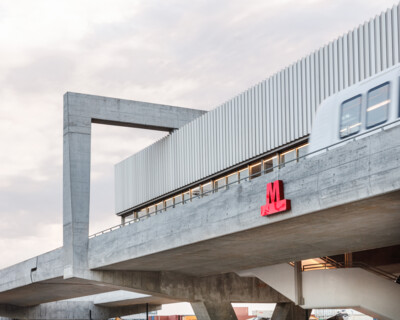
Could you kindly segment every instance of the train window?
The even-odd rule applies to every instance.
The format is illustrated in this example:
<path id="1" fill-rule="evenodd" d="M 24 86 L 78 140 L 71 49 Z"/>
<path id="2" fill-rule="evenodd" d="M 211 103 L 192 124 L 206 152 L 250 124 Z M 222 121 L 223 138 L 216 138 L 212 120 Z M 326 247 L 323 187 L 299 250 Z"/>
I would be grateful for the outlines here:
<path id="1" fill-rule="evenodd" d="M 343 138 L 359 132 L 361 125 L 361 103 L 362 99 L 360 94 L 348 100 L 343 102 L 341 106 L 340 133 L 340 138 Z"/>
<path id="2" fill-rule="evenodd" d="M 377 125 L 385 122 L 388 118 L 388 112 L 390 101 L 390 83 L 385 83 L 381 85 L 368 91 L 367 100 L 366 124 L 367 128 L 370 128 Z"/>

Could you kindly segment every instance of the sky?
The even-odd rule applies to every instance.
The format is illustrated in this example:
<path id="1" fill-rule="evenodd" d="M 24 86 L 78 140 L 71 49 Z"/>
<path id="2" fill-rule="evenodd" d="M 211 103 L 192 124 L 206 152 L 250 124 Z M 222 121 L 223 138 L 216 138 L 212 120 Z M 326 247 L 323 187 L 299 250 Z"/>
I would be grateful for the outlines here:
<path id="1" fill-rule="evenodd" d="M 210 110 L 309 53 L 317 49 L 397 3 L 392 0 L 369 1 L 365 0 L 253 0 L 249 1 L 173 0 L 166 1 L 141 0 L 86 1 L 64 0 L 22 0 L 14 1 L 0 0 L 0 240 L 0 269 L 62 246 L 62 122 L 63 94 L 68 91 Z M 114 212 L 114 164 L 137 152 L 162 137 L 165 133 L 138 129 L 93 125 L 92 144 L 90 234 L 120 223 Z"/>

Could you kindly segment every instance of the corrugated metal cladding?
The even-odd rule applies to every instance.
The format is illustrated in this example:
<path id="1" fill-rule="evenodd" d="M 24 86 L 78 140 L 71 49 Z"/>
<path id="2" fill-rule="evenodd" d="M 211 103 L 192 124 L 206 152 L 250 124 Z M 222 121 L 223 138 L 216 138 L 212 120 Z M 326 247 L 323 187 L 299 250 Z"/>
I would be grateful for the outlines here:
<path id="1" fill-rule="evenodd" d="M 316 109 L 322 100 L 340 90 L 399 62 L 399 6 L 396 6 L 293 64 L 181 128 L 147 148 L 116 165 L 115 172 L 116 213 L 121 212 L 201 179 L 309 134 Z"/>

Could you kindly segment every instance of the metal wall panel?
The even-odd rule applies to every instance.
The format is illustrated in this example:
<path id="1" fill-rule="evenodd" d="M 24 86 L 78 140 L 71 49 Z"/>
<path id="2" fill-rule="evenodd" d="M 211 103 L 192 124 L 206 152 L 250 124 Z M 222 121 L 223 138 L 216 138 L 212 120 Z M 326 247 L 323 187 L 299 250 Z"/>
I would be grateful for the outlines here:
<path id="1" fill-rule="evenodd" d="M 309 134 L 317 106 L 327 97 L 351 85 L 398 63 L 400 54 L 399 45 L 399 5 L 385 12 L 256 85 L 145 149 L 116 165 L 115 170 L 115 190 L 116 212 L 121 212 L 206 178 L 211 175 Z"/>

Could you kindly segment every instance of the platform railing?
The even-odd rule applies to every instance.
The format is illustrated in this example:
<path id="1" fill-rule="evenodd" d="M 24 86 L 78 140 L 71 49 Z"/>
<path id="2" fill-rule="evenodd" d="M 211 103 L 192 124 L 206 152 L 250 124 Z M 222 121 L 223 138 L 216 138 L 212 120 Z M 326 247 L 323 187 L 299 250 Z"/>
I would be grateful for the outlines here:
<path id="1" fill-rule="evenodd" d="M 327 263 L 332 264 L 330 265 L 337 267 L 335 268 L 340 268 L 344 267 L 344 264 L 337 261 L 327 256 L 326 257 L 322 257 L 319 259 L 321 259 Z"/>
<path id="2" fill-rule="evenodd" d="M 93 238 L 131 224 L 136 223 L 140 221 L 156 215 L 165 211 L 169 208 L 174 208 L 178 205 L 187 203 L 199 199 L 217 192 L 223 189 L 227 190 L 230 186 L 238 184 L 245 181 L 251 181 L 253 178 L 261 176 L 259 172 L 246 176 L 235 181 L 213 189 L 205 192 L 202 192 L 198 195 L 192 195 L 192 198 L 187 200 L 183 200 L 166 207 L 144 215 L 114 226 L 104 230 L 96 233 L 89 236 L 89 238 Z M 344 144 L 350 141 L 355 141 L 362 137 L 366 135 L 371 135 L 372 132 L 379 131 L 384 131 L 388 127 L 392 127 L 398 125 L 400 122 L 400 118 L 394 121 L 387 124 L 382 125 L 370 130 L 354 136 L 342 140 L 329 146 L 322 148 L 295 158 L 290 160 L 285 161 L 274 166 L 269 168 L 268 171 L 273 171 L 276 169 L 280 169 L 288 164 L 298 162 L 301 160 L 324 151 L 328 151 L 332 148 L 341 144 Z M 267 174 L 263 169 L 261 174 Z"/>
<path id="3" fill-rule="evenodd" d="M 329 263 L 314 263 L 316 264 L 311 264 L 303 265 L 302 267 L 302 271 L 308 271 L 317 270 L 334 269 L 341 268 L 336 266 L 335 266 Z"/>
<path id="4" fill-rule="evenodd" d="M 328 257 L 324 257 L 323 260 L 327 258 L 333 262 L 318 263 L 303 265 L 301 269 L 305 272 L 310 271 L 330 269 L 349 268 L 360 268 L 392 281 L 397 282 L 399 278 L 397 275 L 393 274 L 382 269 L 368 264 L 363 262 L 357 261 L 353 262 L 346 266 L 345 264 L 336 261 Z"/>

